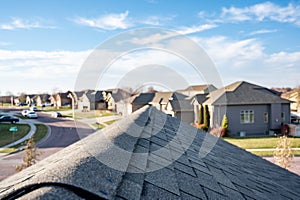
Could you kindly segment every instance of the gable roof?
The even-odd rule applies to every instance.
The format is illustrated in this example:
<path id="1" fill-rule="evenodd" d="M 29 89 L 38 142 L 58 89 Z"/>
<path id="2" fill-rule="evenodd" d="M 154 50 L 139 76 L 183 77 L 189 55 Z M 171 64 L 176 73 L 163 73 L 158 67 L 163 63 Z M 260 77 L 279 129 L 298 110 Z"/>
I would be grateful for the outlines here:
<path id="1" fill-rule="evenodd" d="M 209 99 L 204 103 L 206 104 L 219 105 L 235 105 L 260 104 L 283 103 L 290 103 L 290 101 L 284 99 L 279 96 L 278 93 L 273 90 L 260 86 L 250 83 L 243 81 L 239 81 L 212 92 L 208 95 Z"/>
<path id="2" fill-rule="evenodd" d="M 84 198 L 95 199 L 222 199 L 299 199 L 300 193 L 300 176 L 292 173 L 246 151 L 230 144 L 221 139 L 217 140 L 210 152 L 205 147 L 209 146 L 209 142 L 216 140 L 215 137 L 165 114 L 154 108 L 144 108 L 111 126 L 89 136 L 30 167 L 0 182 L 0 199 L 13 194 L 24 194 L 23 199 L 77 199 L 78 195 Z M 127 153 L 123 155 L 116 154 L 117 149 L 124 149 Z M 204 150 L 209 152 L 204 158 L 198 155 Z M 107 166 L 112 164 L 108 161 L 112 161 L 114 167 L 120 166 L 116 169 Z"/>
<path id="3" fill-rule="evenodd" d="M 173 111 L 177 112 L 178 111 L 193 111 L 194 109 L 193 104 L 192 106 L 192 101 L 189 99 L 185 99 L 181 100 L 171 100 L 170 103 Z"/>
<path id="4" fill-rule="evenodd" d="M 206 94 L 197 94 L 194 96 L 195 102 L 196 100 L 198 104 L 202 104 L 203 103 L 208 99 L 208 95 Z"/>
<path id="5" fill-rule="evenodd" d="M 141 93 L 133 100 L 132 104 L 140 104 L 144 105 L 150 103 L 153 99 L 155 95 L 155 93 Z"/>
<path id="6" fill-rule="evenodd" d="M 193 85 L 187 87 L 187 88 L 180 90 L 178 90 L 176 91 L 181 93 L 190 95 L 191 92 L 193 94 L 191 95 L 200 94 L 206 94 L 211 92 L 217 89 L 214 85 L 210 84 L 206 84 L 202 85 Z"/>
<path id="7" fill-rule="evenodd" d="M 103 92 L 106 92 L 107 95 L 107 92 L 105 91 L 93 91 L 95 92 L 90 92 L 86 93 L 86 95 L 90 102 L 104 102 L 105 100 L 103 96 Z"/>
<path id="8" fill-rule="evenodd" d="M 173 94 L 173 92 L 156 92 L 154 97 L 151 102 L 153 103 L 166 104 L 168 103 Z"/>

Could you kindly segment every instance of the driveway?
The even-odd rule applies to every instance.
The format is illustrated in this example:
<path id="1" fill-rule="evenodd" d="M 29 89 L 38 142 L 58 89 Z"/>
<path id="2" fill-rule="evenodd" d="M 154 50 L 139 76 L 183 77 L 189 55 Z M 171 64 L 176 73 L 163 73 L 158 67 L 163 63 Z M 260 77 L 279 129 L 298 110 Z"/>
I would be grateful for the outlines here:
<path id="1" fill-rule="evenodd" d="M 294 173 L 299 175 L 300 177 L 300 157 L 298 156 L 299 157 L 294 157 L 291 163 L 291 166 L 289 170 L 290 171 Z M 265 157 L 263 158 L 273 163 L 275 162 L 274 158 L 272 157 Z"/>

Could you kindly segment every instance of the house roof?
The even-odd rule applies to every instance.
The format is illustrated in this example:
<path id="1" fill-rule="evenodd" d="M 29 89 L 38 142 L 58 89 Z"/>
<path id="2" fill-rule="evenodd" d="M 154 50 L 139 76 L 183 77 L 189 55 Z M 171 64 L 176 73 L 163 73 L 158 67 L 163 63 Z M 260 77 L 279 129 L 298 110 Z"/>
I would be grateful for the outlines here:
<path id="1" fill-rule="evenodd" d="M 166 104 L 168 103 L 173 94 L 173 92 L 156 92 L 154 97 L 151 102 L 153 103 Z"/>
<path id="2" fill-rule="evenodd" d="M 203 103 L 208 99 L 207 94 L 196 94 L 194 97 L 194 99 L 199 103 L 197 104 L 202 104 Z"/>
<path id="3" fill-rule="evenodd" d="M 299 199 L 300 193 L 300 176 L 292 173 L 246 151 L 217 138 L 165 114 L 154 108 L 148 108 L 144 108 L 111 126 L 93 134 L 26 169 L 0 182 L 0 198 L 9 197 L 14 199 L 18 196 L 6 196 L 17 194 L 24 195 L 22 199 L 78 199 L 78 196 L 89 199 L 275 199 Z M 210 152 L 208 147 L 212 140 L 216 142 Z M 209 153 L 205 156 L 198 156 L 203 150 Z M 125 150 L 120 154 L 116 153 L 121 149 Z"/>
<path id="4" fill-rule="evenodd" d="M 132 104 L 147 104 L 152 101 L 155 95 L 155 93 L 143 93 L 139 94 L 133 101 Z"/>
<path id="5" fill-rule="evenodd" d="M 290 103 L 290 101 L 284 99 L 279 96 L 278 93 L 273 90 L 260 86 L 250 83 L 243 81 L 239 81 L 212 92 L 208 95 L 209 99 L 204 103 L 206 104 L 219 105 L 236 105 L 257 104 L 261 104 L 282 103 Z"/>
<path id="6" fill-rule="evenodd" d="M 189 92 L 202 93 L 209 93 L 217 89 L 216 87 L 211 84 L 205 84 L 203 85 L 192 85 L 184 89 L 180 90 L 178 90 L 178 92 L 183 93 Z"/>
<path id="7" fill-rule="evenodd" d="M 173 111 L 193 111 L 194 109 L 194 108 L 191 102 L 193 102 L 189 99 L 185 99 L 181 100 L 171 100 L 170 103 Z"/>
<path id="8" fill-rule="evenodd" d="M 98 102 L 105 101 L 104 97 L 103 96 L 103 92 L 104 92 L 108 93 L 105 91 L 93 91 L 95 92 L 87 93 L 86 94 L 86 95 L 90 102 Z"/>

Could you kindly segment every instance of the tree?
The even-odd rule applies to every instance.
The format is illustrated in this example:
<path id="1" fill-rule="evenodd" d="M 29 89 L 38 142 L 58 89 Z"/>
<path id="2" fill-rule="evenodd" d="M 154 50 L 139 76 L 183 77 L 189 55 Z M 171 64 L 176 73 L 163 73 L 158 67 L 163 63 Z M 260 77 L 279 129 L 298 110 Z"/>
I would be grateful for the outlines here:
<path id="1" fill-rule="evenodd" d="M 35 146 L 35 143 L 33 137 L 30 137 L 27 141 L 25 149 L 25 154 L 23 158 L 23 163 L 21 165 L 17 166 L 16 167 L 16 171 L 18 171 L 18 172 L 30 166 L 31 166 L 36 163 L 37 159 L 37 158 L 40 154 Z"/>
<path id="2" fill-rule="evenodd" d="M 200 104 L 199 115 L 199 121 L 198 119 L 199 123 L 199 124 L 203 124 L 204 123 L 203 114 L 203 106 L 204 105 Z"/>
<path id="3" fill-rule="evenodd" d="M 208 107 L 208 105 L 205 105 L 204 108 L 204 112 L 203 110 L 204 115 L 203 119 L 204 117 L 204 122 L 203 122 L 207 128 L 207 130 L 210 126 L 210 115 Z"/>
<path id="4" fill-rule="evenodd" d="M 274 154 L 275 164 L 276 164 L 283 168 L 287 169 L 290 167 L 290 163 L 293 158 L 292 150 L 291 149 L 291 143 L 289 140 L 287 136 L 282 136 L 281 138 L 280 136 L 275 152 L 274 150 Z"/>
<path id="5" fill-rule="evenodd" d="M 220 136 L 223 137 L 228 135 L 228 129 L 229 123 L 227 118 L 225 114 L 223 117 L 221 126 L 222 128 Z"/>

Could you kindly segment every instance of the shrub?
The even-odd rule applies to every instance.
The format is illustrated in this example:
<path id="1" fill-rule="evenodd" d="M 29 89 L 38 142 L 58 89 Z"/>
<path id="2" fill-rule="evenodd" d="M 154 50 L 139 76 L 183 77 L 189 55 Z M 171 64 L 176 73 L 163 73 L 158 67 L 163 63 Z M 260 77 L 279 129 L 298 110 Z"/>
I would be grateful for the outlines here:
<path id="1" fill-rule="evenodd" d="M 222 121 L 221 127 L 222 127 L 221 133 L 221 137 L 224 137 L 228 135 L 228 129 L 229 123 L 227 118 L 226 115 L 224 115 Z"/>

